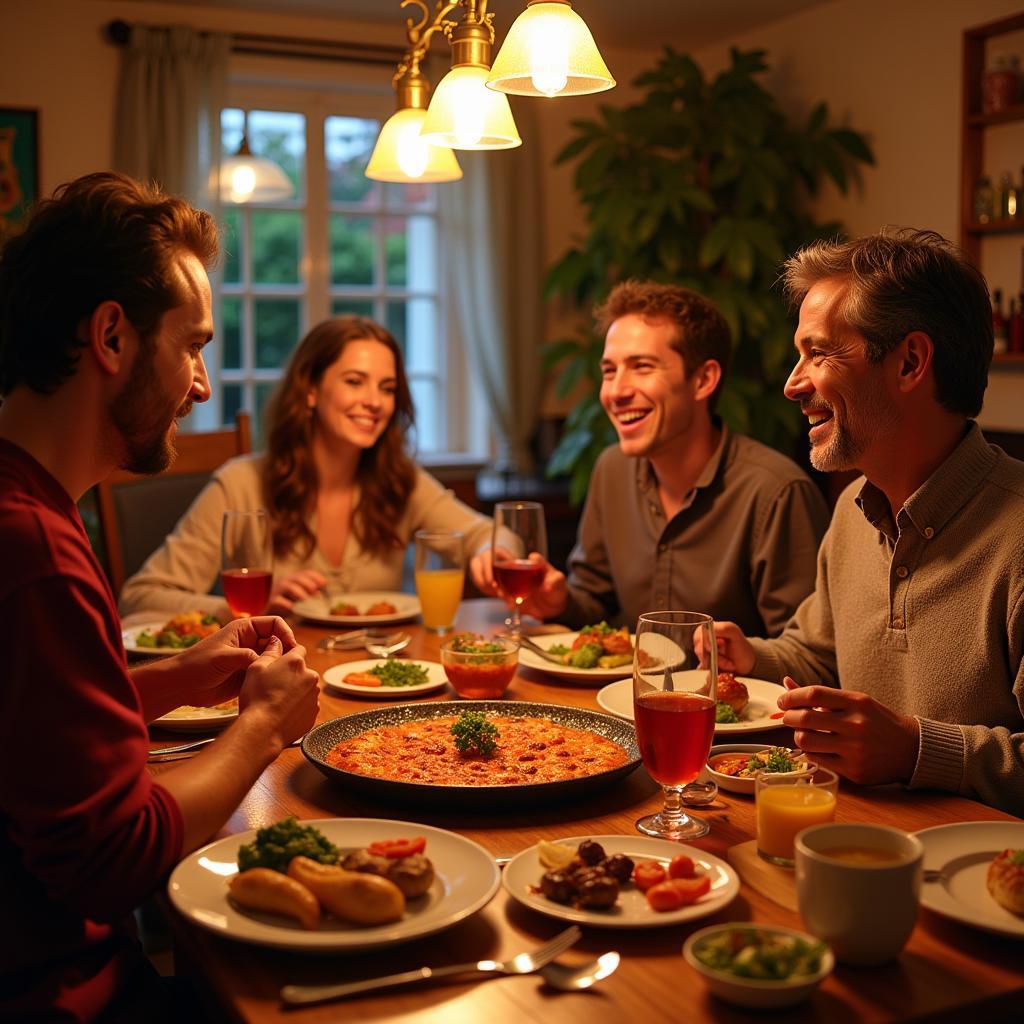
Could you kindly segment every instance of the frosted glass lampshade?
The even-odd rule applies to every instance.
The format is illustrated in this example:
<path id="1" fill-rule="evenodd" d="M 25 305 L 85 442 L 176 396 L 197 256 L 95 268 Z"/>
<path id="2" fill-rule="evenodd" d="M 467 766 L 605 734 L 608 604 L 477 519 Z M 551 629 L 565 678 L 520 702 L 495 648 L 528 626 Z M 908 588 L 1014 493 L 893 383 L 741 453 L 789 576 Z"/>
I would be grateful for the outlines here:
<path id="1" fill-rule="evenodd" d="M 432 97 L 420 135 L 434 145 L 457 149 L 481 150 L 514 148 L 522 144 L 506 96 L 485 87 L 488 69 L 477 65 L 460 65 L 451 69 L 438 85 Z"/>
<path id="2" fill-rule="evenodd" d="M 462 171 L 451 149 L 431 144 L 421 136 L 421 128 L 427 115 L 426 109 L 406 108 L 396 112 L 382 127 L 365 173 L 368 178 L 388 182 L 441 182 L 459 180 L 462 176 Z"/>
<path id="3" fill-rule="evenodd" d="M 237 203 L 277 201 L 290 198 L 294 191 L 292 183 L 283 170 L 271 160 L 248 153 L 240 153 L 223 160 L 220 167 L 219 185 L 220 199 L 225 202 Z"/>
<path id="4" fill-rule="evenodd" d="M 586 24 L 567 2 L 538 2 L 530 5 L 513 23 L 493 63 L 487 82 L 488 88 L 510 94 L 551 97 L 595 93 L 612 88 L 616 84 L 603 59 Z"/>

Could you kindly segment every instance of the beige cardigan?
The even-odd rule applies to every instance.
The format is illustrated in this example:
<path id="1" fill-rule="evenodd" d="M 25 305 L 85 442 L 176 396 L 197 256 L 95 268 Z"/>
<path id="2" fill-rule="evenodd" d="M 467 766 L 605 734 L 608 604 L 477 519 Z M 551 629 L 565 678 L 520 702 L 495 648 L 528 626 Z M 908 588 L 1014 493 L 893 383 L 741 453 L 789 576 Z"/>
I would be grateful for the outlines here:
<path id="1" fill-rule="evenodd" d="M 163 544 L 124 585 L 118 602 L 122 616 L 143 611 L 171 614 L 196 609 L 227 616 L 225 600 L 209 593 L 219 575 L 221 522 L 225 509 L 256 509 L 264 506 L 260 474 L 263 455 L 249 455 L 230 460 L 217 470 Z M 307 567 L 320 571 L 339 591 L 401 590 L 405 547 L 418 529 L 457 529 L 464 532 L 467 558 L 490 541 L 491 520 L 473 511 L 418 466 L 415 487 L 396 529 L 404 547 L 380 556 L 363 551 L 350 531 L 341 566 L 332 566 L 318 548 L 306 559 L 294 551 L 275 559 L 274 578 L 283 578 Z M 309 524 L 315 535 L 315 517 Z"/>
<path id="2" fill-rule="evenodd" d="M 897 712 L 918 718 L 922 740 L 910 788 L 936 788 L 975 798 L 1019 816 L 1024 815 L 1024 465 L 986 442 L 978 426 L 972 423 L 959 447 L 907 501 L 893 524 L 885 496 L 863 480 L 849 486 L 840 498 L 819 554 L 816 589 L 801 605 L 778 640 L 752 640 L 757 656 L 752 676 L 779 681 L 787 673 L 803 684 L 818 682 L 868 694 Z"/>

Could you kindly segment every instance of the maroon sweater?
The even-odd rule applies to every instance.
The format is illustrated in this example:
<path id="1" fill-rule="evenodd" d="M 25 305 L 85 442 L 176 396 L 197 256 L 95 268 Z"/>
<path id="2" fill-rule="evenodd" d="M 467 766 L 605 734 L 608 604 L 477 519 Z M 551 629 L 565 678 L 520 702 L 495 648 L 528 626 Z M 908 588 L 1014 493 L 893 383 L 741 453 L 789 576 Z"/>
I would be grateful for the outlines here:
<path id="1" fill-rule="evenodd" d="M 93 552 L 73 501 L 56 480 L 21 448 L 0 439 L 0 767 L 0 1019 L 24 1019 L 41 1013 L 46 1019 L 93 1020 L 139 961 L 140 949 L 123 922 L 180 857 L 184 830 L 176 802 L 145 772 L 148 742 L 140 697 L 127 670 L 113 595 Z"/>

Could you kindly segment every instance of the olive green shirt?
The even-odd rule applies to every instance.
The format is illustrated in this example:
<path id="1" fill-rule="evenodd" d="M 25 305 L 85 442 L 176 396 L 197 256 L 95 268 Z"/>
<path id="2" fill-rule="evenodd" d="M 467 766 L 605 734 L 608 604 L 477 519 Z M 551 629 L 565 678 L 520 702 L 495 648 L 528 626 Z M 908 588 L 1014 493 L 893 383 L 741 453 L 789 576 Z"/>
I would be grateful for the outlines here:
<path id="1" fill-rule="evenodd" d="M 666 523 L 650 461 L 624 456 L 617 445 L 605 450 L 596 463 L 579 529 L 577 543 L 568 559 L 569 606 L 560 617 L 576 627 L 604 619 L 634 629 L 641 612 L 672 609 L 697 611 L 738 623 L 749 636 L 776 635 L 813 587 L 818 546 L 828 524 L 828 508 L 818 488 L 792 460 L 749 438 L 732 433 L 723 426 L 721 440 L 682 509 Z"/>
<path id="2" fill-rule="evenodd" d="M 971 422 L 958 448 L 900 508 L 894 524 L 886 497 L 868 481 L 856 481 L 842 493 L 819 556 L 816 587 L 778 639 L 753 641 L 758 658 L 751 675 L 779 682 L 786 673 L 804 685 L 817 682 L 867 694 L 898 713 L 916 717 L 920 724 L 920 748 L 910 787 L 942 789 L 980 800 L 1019 816 L 1024 815 L 1024 464 L 987 443 L 977 425 Z"/>

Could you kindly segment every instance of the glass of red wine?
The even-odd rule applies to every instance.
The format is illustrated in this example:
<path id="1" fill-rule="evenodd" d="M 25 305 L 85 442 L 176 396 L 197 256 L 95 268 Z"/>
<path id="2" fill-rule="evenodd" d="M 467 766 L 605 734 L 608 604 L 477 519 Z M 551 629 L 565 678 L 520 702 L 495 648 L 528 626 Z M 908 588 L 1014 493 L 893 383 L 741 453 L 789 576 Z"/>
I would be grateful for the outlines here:
<path id="1" fill-rule="evenodd" d="M 266 608 L 271 593 L 273 564 L 270 519 L 265 510 L 229 510 L 224 513 L 222 524 L 221 555 L 221 580 L 224 596 L 234 617 L 246 617 L 259 614 Z"/>
<path id="2" fill-rule="evenodd" d="M 714 736 L 717 680 L 717 654 L 712 617 L 701 613 L 681 611 L 662 611 L 642 614 L 638 621 L 634 650 L 634 719 L 642 761 L 652 778 L 664 788 L 664 809 L 635 822 L 640 833 L 676 841 L 698 838 L 708 833 L 709 823 L 683 810 L 683 788 L 697 778 L 706 764 Z"/>
<path id="3" fill-rule="evenodd" d="M 506 624 L 511 635 L 518 637 L 521 631 L 521 619 L 520 610 L 523 603 L 543 581 L 547 554 L 546 526 L 543 507 L 540 503 L 524 501 L 507 501 L 496 504 L 494 511 L 492 541 L 492 565 L 495 581 L 512 610 Z M 531 554 L 539 554 L 545 561 L 537 561 L 530 558 Z"/>

